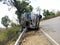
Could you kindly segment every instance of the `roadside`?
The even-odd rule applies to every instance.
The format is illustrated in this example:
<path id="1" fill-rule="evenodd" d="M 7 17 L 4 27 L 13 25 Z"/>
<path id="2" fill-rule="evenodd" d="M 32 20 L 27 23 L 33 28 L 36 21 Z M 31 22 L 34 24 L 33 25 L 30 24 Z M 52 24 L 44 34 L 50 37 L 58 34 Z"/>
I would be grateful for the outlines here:
<path id="1" fill-rule="evenodd" d="M 20 33 L 19 30 L 20 32 L 20 28 L 22 28 L 18 25 L 14 26 L 13 26 L 7 29 L 3 29 L 2 27 L 2 31 L 0 28 L 0 45 L 13 45 L 14 44 Z M 18 35 L 18 31 L 19 33 Z"/>
<path id="2" fill-rule="evenodd" d="M 51 41 L 50 43 L 49 41 L 41 31 L 40 30 L 38 31 L 34 31 L 26 32 L 26 34 L 22 41 L 21 45 L 52 45 Z"/>

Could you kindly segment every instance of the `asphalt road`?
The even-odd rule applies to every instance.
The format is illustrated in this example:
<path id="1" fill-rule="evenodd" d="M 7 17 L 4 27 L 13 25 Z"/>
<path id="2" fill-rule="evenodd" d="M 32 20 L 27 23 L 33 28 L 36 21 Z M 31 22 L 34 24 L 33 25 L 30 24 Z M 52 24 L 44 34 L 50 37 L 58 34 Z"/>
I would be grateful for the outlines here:
<path id="1" fill-rule="evenodd" d="M 49 35 L 58 43 L 60 44 L 60 17 L 55 17 L 57 18 L 54 18 L 42 21 L 40 25 L 41 28 Z"/>

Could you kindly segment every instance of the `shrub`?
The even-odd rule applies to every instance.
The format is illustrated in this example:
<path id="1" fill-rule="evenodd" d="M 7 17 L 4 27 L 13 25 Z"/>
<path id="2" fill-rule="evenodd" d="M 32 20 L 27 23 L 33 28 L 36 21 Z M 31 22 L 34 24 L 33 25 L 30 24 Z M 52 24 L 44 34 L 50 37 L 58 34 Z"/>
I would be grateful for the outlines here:
<path id="1" fill-rule="evenodd" d="M 13 39 L 17 36 L 18 36 L 18 32 L 20 31 L 20 26 L 18 25 L 14 26 L 13 26 L 9 28 L 6 30 L 1 31 L 0 34 L 0 45 L 4 45 L 9 41 Z"/>

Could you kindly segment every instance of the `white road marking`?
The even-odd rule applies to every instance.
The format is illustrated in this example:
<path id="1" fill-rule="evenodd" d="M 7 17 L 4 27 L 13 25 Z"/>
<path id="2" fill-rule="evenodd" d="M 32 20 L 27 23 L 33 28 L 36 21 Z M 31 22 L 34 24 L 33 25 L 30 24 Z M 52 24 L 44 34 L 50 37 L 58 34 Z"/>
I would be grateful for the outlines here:
<path id="1" fill-rule="evenodd" d="M 53 45 L 59 45 L 59 43 L 58 43 L 50 36 L 44 31 L 43 30 L 42 28 L 41 30 L 44 34 L 49 40 Z"/>

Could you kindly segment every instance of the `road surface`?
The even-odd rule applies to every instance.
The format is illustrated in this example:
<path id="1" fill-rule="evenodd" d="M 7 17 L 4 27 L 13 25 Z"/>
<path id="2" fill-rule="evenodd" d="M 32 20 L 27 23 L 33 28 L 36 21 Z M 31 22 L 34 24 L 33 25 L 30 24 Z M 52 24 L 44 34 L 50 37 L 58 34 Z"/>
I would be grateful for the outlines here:
<path id="1" fill-rule="evenodd" d="M 43 30 L 44 31 L 50 36 L 58 43 L 60 44 L 60 17 L 56 17 L 56 18 L 49 19 L 44 21 L 42 21 L 40 25 Z"/>

